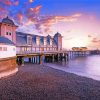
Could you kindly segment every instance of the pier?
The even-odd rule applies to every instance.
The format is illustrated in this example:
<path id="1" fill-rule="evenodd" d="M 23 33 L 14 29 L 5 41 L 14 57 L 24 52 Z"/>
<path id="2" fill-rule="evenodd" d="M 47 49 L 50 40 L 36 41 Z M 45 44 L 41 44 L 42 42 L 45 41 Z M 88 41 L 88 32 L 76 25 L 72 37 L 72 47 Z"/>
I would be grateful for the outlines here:
<path id="1" fill-rule="evenodd" d="M 63 60 L 66 62 L 67 60 L 68 62 L 68 53 L 65 51 L 54 51 L 56 52 L 52 51 L 53 52 L 49 51 L 51 52 L 29 52 L 17 53 L 17 64 L 19 65 L 23 65 L 24 63 L 24 58 L 27 58 L 29 63 L 37 64 L 50 63 L 55 62 L 59 62 Z"/>
<path id="2" fill-rule="evenodd" d="M 18 65 L 24 65 L 25 61 L 25 58 L 28 59 L 28 63 L 39 64 L 49 63 L 56 62 L 61 62 L 65 61 L 66 62 L 75 57 L 84 56 L 90 55 L 90 51 L 88 51 L 87 47 L 73 47 L 72 50 L 68 51 L 69 50 L 63 50 L 62 47 L 62 38 L 63 38 L 61 34 L 58 32 L 53 35 L 54 36 L 49 35 L 45 36 L 35 35 L 34 33 L 30 34 L 21 32 L 16 32 L 16 28 L 17 30 L 18 26 L 16 26 L 14 22 L 8 17 L 7 17 L 3 19 L 1 23 L 2 26 L 1 29 L 2 30 L 4 29 L 5 33 L 2 31 L 1 32 L 1 36 L 5 36 L 3 37 L 7 38 L 5 41 L 8 39 L 12 42 L 15 44 L 16 48 L 17 49 L 13 48 L 12 47 L 12 51 L 15 52 L 16 52 L 16 60 Z M 8 29 L 10 33 L 8 35 Z M 99 53 L 100 52 L 95 52 L 97 53 Z M 91 52 L 91 53 L 95 53 L 93 52 Z M 9 24 L 9 28 L 8 26 Z M 5 48 L 7 48 L 6 46 Z M 14 33 L 16 34 L 13 34 Z"/>
<path id="3" fill-rule="evenodd" d="M 88 56 L 90 53 L 90 51 L 65 51 L 67 50 L 63 51 L 64 50 L 60 51 L 47 51 L 49 52 L 45 51 L 47 52 L 41 51 L 43 52 L 39 51 L 41 52 L 34 52 L 30 51 L 26 52 L 17 52 L 17 64 L 20 65 L 24 65 L 25 61 L 24 60 L 26 57 L 28 61 L 28 63 L 37 64 L 51 63 L 58 62 L 63 62 L 61 61 L 67 62 L 71 59 L 77 57 L 84 56 Z"/>

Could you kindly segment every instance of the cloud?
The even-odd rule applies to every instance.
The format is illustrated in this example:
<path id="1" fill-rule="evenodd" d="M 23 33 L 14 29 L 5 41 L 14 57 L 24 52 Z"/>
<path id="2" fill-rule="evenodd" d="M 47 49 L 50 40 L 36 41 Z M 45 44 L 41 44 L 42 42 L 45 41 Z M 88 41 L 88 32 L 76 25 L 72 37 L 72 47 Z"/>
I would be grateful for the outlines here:
<path id="1" fill-rule="evenodd" d="M 11 0 L 0 0 L 0 3 L 5 6 L 11 6 Z"/>
<path id="2" fill-rule="evenodd" d="M 43 6 L 40 5 L 33 8 L 30 8 L 30 11 L 34 13 L 36 15 L 38 15 L 39 12 L 41 7 Z"/>
<path id="3" fill-rule="evenodd" d="M 71 40 L 75 38 L 73 37 L 68 37 L 70 38 L 65 38 L 65 40 Z"/>
<path id="4" fill-rule="evenodd" d="M 98 38 L 93 38 L 91 42 L 96 43 L 100 42 L 100 40 L 96 39 Z"/>
<path id="5" fill-rule="evenodd" d="M 18 6 L 19 2 L 19 0 L 14 0 L 13 5 Z"/>
<path id="6" fill-rule="evenodd" d="M 88 34 L 88 38 L 91 38 L 93 36 L 89 35 Z"/>
<path id="7" fill-rule="evenodd" d="M 31 22 L 35 22 L 38 16 L 38 14 L 40 10 L 40 8 L 43 6 L 40 5 L 38 6 L 37 6 L 33 8 L 29 8 L 25 10 L 24 15 L 27 19 L 33 21 Z"/>
<path id="8" fill-rule="evenodd" d="M 8 14 L 12 11 L 10 11 L 10 7 L 12 4 L 11 0 L 0 0 L 0 18 L 3 18 L 7 16 L 8 15 L 10 15 Z"/>
<path id="9" fill-rule="evenodd" d="M 2 8 L 0 8 L 0 12 L 6 11 Z"/>
<path id="10" fill-rule="evenodd" d="M 23 25 L 23 21 L 22 23 L 23 19 L 23 15 L 21 13 L 17 13 L 16 18 L 17 23 L 21 25 Z"/>
<path id="11" fill-rule="evenodd" d="M 9 0 L 3 0 L 5 1 L 4 4 L 10 6 L 11 6 L 11 1 Z"/>
<path id="12" fill-rule="evenodd" d="M 51 31 L 50 28 L 51 26 L 60 22 L 73 22 L 77 20 L 77 18 L 81 16 L 81 14 L 73 14 L 75 15 L 67 16 L 43 16 L 39 17 L 39 18 L 35 25 L 37 30 L 39 30 L 40 33 L 46 32 L 50 32 Z"/>
<path id="13" fill-rule="evenodd" d="M 83 15 L 81 13 L 77 13 L 71 16 L 74 17 L 79 17 Z"/>
<path id="14" fill-rule="evenodd" d="M 32 7 L 32 4 L 30 7 L 30 3 L 34 2 L 34 0 L 27 0 L 27 2 L 22 2 L 21 6 L 20 4 L 20 0 L 0 0 L 0 18 L 6 17 L 7 15 L 13 19 L 14 19 L 17 24 L 21 27 L 23 25 L 28 27 L 28 25 L 32 25 L 35 26 L 35 29 L 38 30 L 39 33 L 45 33 L 52 32 L 51 28 L 52 26 L 58 24 L 56 23 L 64 22 L 64 23 L 68 22 L 72 22 L 77 21 L 78 17 L 82 16 L 81 15 L 80 13 L 77 13 L 70 16 L 47 16 L 43 15 L 45 16 L 40 16 L 39 13 L 42 7 L 42 5 L 38 5 L 34 7 Z M 18 5 L 19 3 L 20 7 L 19 5 L 20 9 L 18 9 L 14 8 L 14 11 L 11 11 L 10 7 L 12 6 L 14 7 Z"/>
<path id="15" fill-rule="evenodd" d="M 32 0 L 27 0 L 31 3 L 34 1 Z"/>

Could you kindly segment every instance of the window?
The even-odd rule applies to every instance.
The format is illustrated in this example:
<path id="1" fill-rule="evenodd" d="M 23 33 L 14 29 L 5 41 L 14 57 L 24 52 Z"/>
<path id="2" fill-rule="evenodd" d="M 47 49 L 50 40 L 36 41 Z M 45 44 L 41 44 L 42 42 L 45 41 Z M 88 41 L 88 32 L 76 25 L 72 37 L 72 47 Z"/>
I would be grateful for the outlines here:
<path id="1" fill-rule="evenodd" d="M 6 32 L 6 35 L 8 35 L 8 32 Z"/>
<path id="2" fill-rule="evenodd" d="M 7 51 L 7 47 L 0 47 L 0 51 Z"/>
<path id="3" fill-rule="evenodd" d="M 38 37 L 36 37 L 36 45 L 39 45 L 40 43 L 40 38 Z"/>
<path id="4" fill-rule="evenodd" d="M 3 51 L 7 51 L 7 47 L 3 47 Z"/>
<path id="5" fill-rule="evenodd" d="M 11 35 L 11 33 L 8 34 Z"/>
<path id="6" fill-rule="evenodd" d="M 32 37 L 27 37 L 27 44 L 31 45 L 32 43 Z"/>
<path id="7" fill-rule="evenodd" d="M 0 51 L 2 51 L 2 47 L 0 47 Z"/>
<path id="8" fill-rule="evenodd" d="M 47 43 L 47 39 L 45 37 L 44 39 L 44 45 L 48 44 Z"/>
<path id="9" fill-rule="evenodd" d="M 6 32 L 6 35 L 11 35 L 11 32 Z"/>

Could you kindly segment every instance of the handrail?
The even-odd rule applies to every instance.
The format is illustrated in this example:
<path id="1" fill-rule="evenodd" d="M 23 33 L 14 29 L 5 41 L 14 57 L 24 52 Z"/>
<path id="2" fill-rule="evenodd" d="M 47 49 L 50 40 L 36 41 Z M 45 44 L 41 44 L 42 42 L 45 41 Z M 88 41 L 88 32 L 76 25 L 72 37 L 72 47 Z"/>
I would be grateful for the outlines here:
<path id="1" fill-rule="evenodd" d="M 63 52 L 68 52 L 66 51 L 60 50 L 56 51 L 52 50 L 53 51 L 17 51 L 16 54 L 26 54 L 39 53 L 57 53 L 60 52 L 58 53 Z"/>

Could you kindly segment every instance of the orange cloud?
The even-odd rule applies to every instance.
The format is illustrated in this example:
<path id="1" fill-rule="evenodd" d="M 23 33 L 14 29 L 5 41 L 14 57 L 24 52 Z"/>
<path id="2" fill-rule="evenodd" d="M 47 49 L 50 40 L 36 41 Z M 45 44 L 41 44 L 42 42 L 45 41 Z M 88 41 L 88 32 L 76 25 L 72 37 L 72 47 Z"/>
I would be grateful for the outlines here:
<path id="1" fill-rule="evenodd" d="M 21 13 L 18 13 L 17 16 L 17 20 L 19 24 L 22 24 L 22 21 L 23 17 Z"/>
<path id="2" fill-rule="evenodd" d="M 38 6 L 37 6 L 34 8 L 30 8 L 30 12 L 32 12 L 36 15 L 39 13 L 40 9 L 42 6 L 40 5 Z"/>
<path id="3" fill-rule="evenodd" d="M 31 22 L 36 23 L 38 18 L 38 15 L 40 11 L 40 8 L 43 6 L 40 5 L 33 8 L 30 8 L 26 9 L 24 13 L 24 18 L 25 16 L 28 21 L 33 21 Z"/>
<path id="4" fill-rule="evenodd" d="M 77 20 L 77 18 L 81 16 L 81 14 L 74 14 L 76 15 L 68 16 L 44 16 L 40 17 L 38 21 L 37 21 L 35 25 L 37 30 L 42 31 L 40 30 L 44 31 L 40 33 L 52 31 L 50 29 L 51 26 L 59 22 L 73 22 Z"/>
<path id="5" fill-rule="evenodd" d="M 29 2 L 33 2 L 33 0 L 29 0 Z"/>
<path id="6" fill-rule="evenodd" d="M 11 1 L 9 0 L 5 0 L 4 4 L 5 4 L 9 6 L 11 5 Z"/>
<path id="7" fill-rule="evenodd" d="M 83 15 L 81 13 L 77 13 L 71 16 L 74 17 L 79 17 Z"/>

